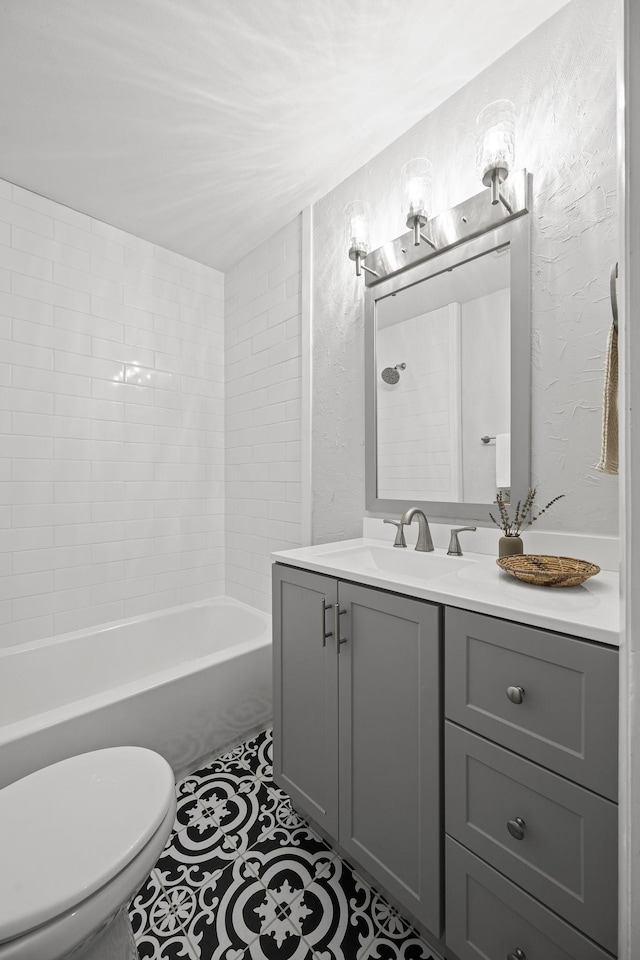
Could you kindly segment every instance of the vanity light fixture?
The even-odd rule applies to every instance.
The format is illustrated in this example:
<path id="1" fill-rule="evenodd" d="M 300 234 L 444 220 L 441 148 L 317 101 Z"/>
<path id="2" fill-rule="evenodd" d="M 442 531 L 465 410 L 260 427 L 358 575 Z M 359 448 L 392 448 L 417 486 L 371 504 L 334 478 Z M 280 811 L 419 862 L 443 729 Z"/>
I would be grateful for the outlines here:
<path id="1" fill-rule="evenodd" d="M 364 201 L 353 201 L 344 208 L 347 247 L 350 259 L 356 263 L 356 276 L 364 276 L 364 286 L 370 287 L 413 266 L 440 255 L 458 244 L 474 238 L 528 212 L 532 201 L 532 176 L 525 170 L 514 171 L 515 109 L 511 101 L 501 100 L 488 105 L 477 117 L 477 162 L 479 175 L 484 185 L 490 187 L 491 204 L 487 204 L 487 193 L 485 189 L 435 216 L 431 215 L 432 166 L 429 160 L 423 157 L 410 160 L 402 167 L 402 200 L 408 232 L 385 243 L 373 251 L 369 250 L 369 205 Z M 502 243 L 493 253 L 498 257 L 509 248 Z M 428 236 L 422 231 L 428 222 Z"/>
<path id="2" fill-rule="evenodd" d="M 511 101 L 503 99 L 490 103 L 479 113 L 476 123 L 477 145 L 477 172 L 484 185 L 491 188 L 491 203 L 494 205 L 500 202 L 511 215 L 512 209 L 499 188 L 506 179 L 513 167 L 515 151 L 515 107 Z"/>
<path id="3" fill-rule="evenodd" d="M 366 201 L 352 201 L 344 208 L 346 237 L 350 259 L 356 262 L 356 276 L 361 276 L 364 270 L 378 277 L 378 273 L 364 265 L 362 261 L 369 251 L 369 206 Z"/>
<path id="4" fill-rule="evenodd" d="M 407 212 L 406 226 L 413 229 L 414 239 L 414 246 L 419 246 L 422 239 L 434 249 L 436 249 L 435 243 L 420 230 L 425 226 L 428 220 L 431 203 L 432 179 L 432 164 L 427 158 L 415 158 L 405 163 L 402 169 L 402 192 L 403 210 Z"/>

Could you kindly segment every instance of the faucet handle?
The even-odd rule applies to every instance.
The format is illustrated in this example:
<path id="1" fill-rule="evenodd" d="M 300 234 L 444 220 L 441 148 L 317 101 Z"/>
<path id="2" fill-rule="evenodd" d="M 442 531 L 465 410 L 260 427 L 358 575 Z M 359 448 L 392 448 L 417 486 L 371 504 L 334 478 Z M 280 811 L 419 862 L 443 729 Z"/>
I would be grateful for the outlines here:
<path id="1" fill-rule="evenodd" d="M 396 535 L 393 546 L 403 548 L 407 546 L 404 533 L 404 525 L 403 521 L 395 521 L 391 519 L 384 519 L 383 522 L 386 523 L 391 524 L 397 527 Z"/>
<path id="2" fill-rule="evenodd" d="M 459 532 L 472 531 L 476 531 L 476 526 L 466 526 L 468 527 L 452 528 L 451 532 L 450 541 L 447 554 L 453 556 L 463 556 L 462 551 L 458 537 Z"/>

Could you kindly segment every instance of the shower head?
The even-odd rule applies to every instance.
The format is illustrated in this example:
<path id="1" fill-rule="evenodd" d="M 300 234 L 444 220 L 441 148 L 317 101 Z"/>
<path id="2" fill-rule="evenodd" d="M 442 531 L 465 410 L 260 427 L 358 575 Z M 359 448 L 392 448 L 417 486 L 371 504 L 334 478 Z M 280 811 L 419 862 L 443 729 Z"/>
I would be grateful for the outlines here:
<path id="1" fill-rule="evenodd" d="M 390 385 L 396 384 L 400 378 L 399 370 L 406 370 L 406 363 L 401 363 L 393 367 L 387 367 L 382 371 L 381 376 L 384 382 Z"/>

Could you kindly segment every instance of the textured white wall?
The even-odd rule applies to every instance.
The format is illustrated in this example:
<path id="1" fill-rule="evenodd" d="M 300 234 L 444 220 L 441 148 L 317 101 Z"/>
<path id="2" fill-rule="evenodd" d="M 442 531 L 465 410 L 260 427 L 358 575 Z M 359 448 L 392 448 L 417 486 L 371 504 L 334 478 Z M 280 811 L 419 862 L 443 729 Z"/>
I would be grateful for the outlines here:
<path id="1" fill-rule="evenodd" d="M 245 257 L 225 275 L 226 384 L 225 390 L 226 462 L 226 593 L 269 612 L 271 608 L 271 551 L 301 545 L 301 217 L 297 218 Z"/>
<path id="2" fill-rule="evenodd" d="M 215 595 L 224 587 L 223 274 L 0 180 L 0 645 L 14 644 Z"/>
<path id="3" fill-rule="evenodd" d="M 482 107 L 496 98 L 511 98 L 517 110 L 516 167 L 526 167 L 534 174 L 534 211 L 532 216 L 533 352 L 532 480 L 543 499 L 565 492 L 566 496 L 549 514 L 548 528 L 612 535 L 617 529 L 617 479 L 598 474 L 593 467 L 599 456 L 603 358 L 609 322 L 608 281 L 610 263 L 617 259 L 615 90 L 616 48 L 616 6 L 593 0 L 575 0 L 316 204 L 314 212 L 313 469 L 313 540 L 318 542 L 359 535 L 364 511 L 363 281 L 354 276 L 353 264 L 347 259 L 343 231 L 343 208 L 352 199 L 368 199 L 372 208 L 371 239 L 373 248 L 404 231 L 400 194 L 400 170 L 406 160 L 423 154 L 431 158 L 434 170 L 433 213 L 444 210 L 479 191 L 475 165 L 475 118 Z"/>

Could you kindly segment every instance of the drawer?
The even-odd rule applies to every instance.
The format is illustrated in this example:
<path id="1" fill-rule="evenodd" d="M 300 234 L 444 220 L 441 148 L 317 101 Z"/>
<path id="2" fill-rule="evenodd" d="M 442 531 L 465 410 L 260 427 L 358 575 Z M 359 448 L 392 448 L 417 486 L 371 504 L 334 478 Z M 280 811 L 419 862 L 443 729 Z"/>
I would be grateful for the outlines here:
<path id="1" fill-rule="evenodd" d="M 617 797 L 618 651 L 601 645 L 448 607 L 445 616 L 445 713 L 448 718 L 509 748 L 544 766 L 613 800 Z M 521 702 L 515 702 L 507 696 L 507 688 L 514 699 L 518 699 L 517 687 L 522 690 Z"/>
<path id="2" fill-rule="evenodd" d="M 519 957 L 528 960 L 612 960 L 610 955 L 451 838 L 446 838 L 446 944 L 460 960 L 505 960 Z"/>
<path id="3" fill-rule="evenodd" d="M 615 951 L 617 940 L 617 805 L 482 738 L 448 722 L 445 726 L 445 764 L 446 832 L 607 949 Z"/>

